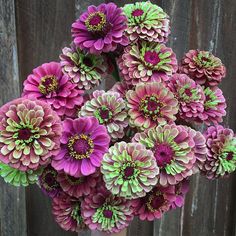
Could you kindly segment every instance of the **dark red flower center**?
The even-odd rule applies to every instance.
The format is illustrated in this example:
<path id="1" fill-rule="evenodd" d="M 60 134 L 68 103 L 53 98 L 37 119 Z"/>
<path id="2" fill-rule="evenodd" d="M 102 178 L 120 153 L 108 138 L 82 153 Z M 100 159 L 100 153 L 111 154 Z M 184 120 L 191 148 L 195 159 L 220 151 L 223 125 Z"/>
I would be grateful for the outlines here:
<path id="1" fill-rule="evenodd" d="M 56 77 L 52 75 L 49 75 L 42 77 L 38 87 L 40 92 L 44 95 L 48 95 L 49 93 L 57 91 L 58 87 L 58 82 Z"/>
<path id="2" fill-rule="evenodd" d="M 156 65 L 160 62 L 160 59 L 157 53 L 155 52 L 147 51 L 144 56 L 144 59 L 146 62 L 155 66 Z"/>
<path id="3" fill-rule="evenodd" d="M 185 94 L 190 97 L 192 96 L 192 94 L 191 89 L 187 88 L 186 90 L 185 88 Z"/>
<path id="4" fill-rule="evenodd" d="M 158 101 L 154 100 L 149 100 L 147 104 L 147 107 L 149 111 L 154 111 L 158 109 L 160 105 L 160 103 Z"/>
<path id="5" fill-rule="evenodd" d="M 231 161 L 233 159 L 234 153 L 233 152 L 229 152 L 226 157 L 227 162 L 228 161 Z"/>
<path id="6" fill-rule="evenodd" d="M 164 195 L 157 195 L 159 196 L 154 196 L 150 203 L 151 207 L 155 210 L 157 210 L 161 207 L 162 207 L 165 202 L 165 200 L 163 196 Z"/>
<path id="7" fill-rule="evenodd" d="M 55 183 L 55 177 L 53 173 L 51 172 L 49 172 L 45 175 L 44 180 L 48 185 L 49 186 L 53 186 Z"/>
<path id="8" fill-rule="evenodd" d="M 67 145 L 70 156 L 76 159 L 80 159 L 89 158 L 91 153 L 93 152 L 94 144 L 91 138 L 84 134 L 79 134 L 81 135 L 76 135 L 71 137 L 69 140 Z"/>
<path id="9" fill-rule="evenodd" d="M 164 167 L 168 164 L 170 164 L 173 158 L 174 153 L 171 147 L 167 144 L 163 144 L 165 143 L 161 144 L 158 144 L 154 152 L 154 155 L 156 159 L 157 163 L 158 166 L 160 167 Z"/>
<path id="10" fill-rule="evenodd" d="M 202 56 L 204 57 L 201 58 L 202 62 L 210 62 L 211 61 L 210 58 Z"/>
<path id="11" fill-rule="evenodd" d="M 136 17 L 141 16 L 143 15 L 144 11 L 141 9 L 137 9 L 132 12 L 132 16 Z"/>
<path id="12" fill-rule="evenodd" d="M 109 109 L 104 110 L 106 109 L 102 109 L 101 108 L 100 113 L 101 118 L 105 120 L 105 119 L 109 119 L 110 118 L 110 114 Z"/>
<path id="13" fill-rule="evenodd" d="M 113 212 L 110 210 L 104 210 L 103 213 L 104 217 L 111 219 L 113 215 Z"/>
<path id="14" fill-rule="evenodd" d="M 51 191 L 55 189 L 56 189 L 60 188 L 59 184 L 56 180 L 57 176 L 57 172 L 51 168 L 47 168 L 49 169 L 45 169 L 40 179 L 42 180 L 42 185 L 46 190 Z"/>
<path id="15" fill-rule="evenodd" d="M 18 138 L 21 140 L 28 140 L 31 136 L 32 133 L 31 133 L 30 129 L 26 128 L 22 129 L 21 128 L 18 132 Z"/>
<path id="16" fill-rule="evenodd" d="M 89 14 L 88 18 L 86 19 L 85 24 L 88 30 L 94 32 L 98 32 L 103 31 L 103 30 L 105 27 L 107 22 L 106 21 L 106 15 L 104 13 L 97 11 L 99 12 L 96 12 Z"/>
<path id="17" fill-rule="evenodd" d="M 126 167 L 124 171 L 124 174 L 126 178 L 132 177 L 134 173 L 134 168 L 132 167 Z"/>
<path id="18" fill-rule="evenodd" d="M 87 57 L 86 56 L 83 60 L 83 63 L 88 67 L 92 67 L 93 65 L 93 63 L 91 59 Z"/>

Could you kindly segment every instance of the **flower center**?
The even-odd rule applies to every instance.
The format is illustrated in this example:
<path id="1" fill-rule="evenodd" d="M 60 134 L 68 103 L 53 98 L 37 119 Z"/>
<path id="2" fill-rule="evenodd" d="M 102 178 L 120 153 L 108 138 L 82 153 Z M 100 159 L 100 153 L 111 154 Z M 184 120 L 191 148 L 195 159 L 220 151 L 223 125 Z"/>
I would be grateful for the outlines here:
<path id="1" fill-rule="evenodd" d="M 228 161 L 231 161 L 233 159 L 234 153 L 233 152 L 229 152 L 226 157 L 227 162 Z"/>
<path id="2" fill-rule="evenodd" d="M 133 176 L 134 172 L 134 168 L 132 167 L 126 167 L 125 171 L 124 169 L 124 174 L 126 178 L 128 178 L 132 176 Z"/>
<path id="3" fill-rule="evenodd" d="M 144 56 L 144 58 L 145 62 L 146 62 L 154 66 L 158 64 L 160 61 L 160 59 L 157 53 L 155 52 L 147 51 Z"/>
<path id="4" fill-rule="evenodd" d="M 80 202 L 79 202 L 75 204 L 73 209 L 71 213 L 71 217 L 76 221 L 78 225 L 81 225 L 79 226 L 83 228 L 85 227 L 83 217 L 82 219 L 81 212 L 81 206 Z"/>
<path id="5" fill-rule="evenodd" d="M 83 59 L 83 64 L 87 66 L 88 67 L 92 67 L 93 66 L 93 62 L 90 58 L 86 57 Z"/>
<path id="6" fill-rule="evenodd" d="M 110 121 L 112 117 L 112 112 L 105 106 L 103 106 L 94 112 L 94 116 L 98 119 L 100 124 L 106 123 Z"/>
<path id="7" fill-rule="evenodd" d="M 136 17 L 141 16 L 143 15 L 144 11 L 141 9 L 136 9 L 132 12 L 132 16 Z"/>
<path id="8" fill-rule="evenodd" d="M 140 106 L 139 105 L 139 110 L 143 112 L 143 113 L 146 118 L 150 117 L 153 121 L 157 120 L 159 114 L 160 116 L 160 110 L 163 105 L 162 104 L 155 95 L 151 95 L 153 96 L 147 96 L 143 99 L 141 99 Z"/>
<path id="9" fill-rule="evenodd" d="M 52 92 L 53 92 L 57 91 L 58 87 L 58 82 L 56 77 L 52 75 L 47 75 L 43 77 L 42 77 L 38 87 L 40 92 L 44 95 L 47 95 L 51 93 Z"/>
<path id="10" fill-rule="evenodd" d="M 48 170 L 44 170 L 44 171 L 41 178 L 42 178 L 42 184 L 44 188 L 48 191 L 53 191 L 51 190 L 57 189 L 59 188 L 59 184 L 56 180 L 57 176 L 57 172 L 55 170 L 49 169 Z"/>
<path id="11" fill-rule="evenodd" d="M 18 132 L 18 138 L 21 140 L 28 140 L 31 136 L 31 130 L 27 128 L 22 128 L 24 129 L 20 129 Z"/>
<path id="12" fill-rule="evenodd" d="M 68 175 L 65 176 L 68 182 L 72 185 L 77 185 L 83 183 L 85 180 L 85 178 L 83 177 L 76 178 L 72 176 Z"/>
<path id="13" fill-rule="evenodd" d="M 192 96 L 192 94 L 191 89 L 187 88 L 186 90 L 185 88 L 185 94 L 190 97 Z"/>
<path id="14" fill-rule="evenodd" d="M 165 198 L 164 197 L 161 193 L 156 193 L 158 194 L 152 195 L 148 198 L 147 207 L 151 212 L 154 212 L 158 210 L 163 206 L 165 202 Z"/>
<path id="15" fill-rule="evenodd" d="M 98 12 L 91 13 L 88 17 L 85 22 L 86 28 L 87 26 L 88 31 L 95 32 L 103 31 L 103 30 L 105 27 L 107 22 L 106 21 L 106 15 L 103 13 L 98 11 Z"/>
<path id="16" fill-rule="evenodd" d="M 164 167 L 168 164 L 170 164 L 173 158 L 174 153 L 171 147 L 167 144 L 161 144 L 157 145 L 157 146 L 154 152 L 155 159 L 156 157 L 157 165 L 160 167 Z"/>
<path id="17" fill-rule="evenodd" d="M 104 210 L 103 213 L 104 217 L 107 218 L 111 219 L 113 215 L 113 212 L 110 210 Z"/>
<path id="18" fill-rule="evenodd" d="M 69 153 L 71 157 L 78 160 L 86 158 L 89 158 L 91 153 L 93 152 L 94 144 L 91 138 L 84 134 L 79 134 L 81 135 L 76 135 L 69 138 L 68 145 L 67 143 Z"/>

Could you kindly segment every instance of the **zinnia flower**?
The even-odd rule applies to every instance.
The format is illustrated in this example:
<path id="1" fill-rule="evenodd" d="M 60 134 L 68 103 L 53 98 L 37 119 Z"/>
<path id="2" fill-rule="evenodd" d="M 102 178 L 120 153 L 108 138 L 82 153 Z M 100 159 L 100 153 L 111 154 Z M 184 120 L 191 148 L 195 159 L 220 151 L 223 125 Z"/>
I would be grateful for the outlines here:
<path id="1" fill-rule="evenodd" d="M 100 167 L 103 155 L 107 152 L 109 145 L 110 139 L 105 126 L 99 124 L 97 119 L 93 117 L 84 117 L 73 120 L 71 119 L 66 119 L 63 123 L 63 131 L 61 139 L 61 149 L 58 155 L 53 157 L 52 161 L 52 165 L 55 169 L 59 171 L 63 170 L 67 174 L 75 177 L 86 176 L 95 173 L 97 167 Z"/>
<path id="2" fill-rule="evenodd" d="M 73 197 L 80 198 L 80 197 L 89 195 L 96 186 L 99 180 L 99 172 L 97 172 L 91 175 L 87 176 L 78 177 L 76 178 L 72 176 L 68 175 L 63 172 L 60 172 L 58 175 L 57 180 L 59 183 L 64 192 Z"/>
<path id="3" fill-rule="evenodd" d="M 31 184 L 35 184 L 38 180 L 38 176 L 41 174 L 42 170 L 42 168 L 39 168 L 39 169 L 35 171 L 31 170 L 26 171 L 26 172 L 10 167 L 10 166 L 0 162 L 0 175 L 4 180 L 5 182 L 17 187 L 22 186 L 26 187 L 27 186 Z"/>
<path id="4" fill-rule="evenodd" d="M 129 84 L 135 85 L 141 82 L 153 82 L 151 81 L 163 82 L 168 81 L 170 76 L 177 71 L 178 67 L 177 65 L 177 61 L 176 57 L 171 48 L 169 48 L 162 44 L 153 43 L 142 41 L 142 42 L 131 45 L 125 48 L 124 52 L 118 60 L 118 64 L 122 75 L 126 83 Z"/>
<path id="5" fill-rule="evenodd" d="M 51 160 L 51 156 L 56 155 L 59 151 L 60 146 L 61 126 L 61 122 L 56 112 L 54 112 L 48 104 L 42 101 L 25 99 L 26 98 L 21 98 L 12 101 L 4 105 L 0 110 L 0 161 L 22 171 L 35 170 L 39 168 L 40 166 L 48 164 Z"/>
<path id="6" fill-rule="evenodd" d="M 130 116 L 130 125 L 140 128 L 142 130 L 151 128 L 156 126 L 160 124 L 165 124 L 176 119 L 175 115 L 177 114 L 178 110 L 178 101 L 174 96 L 172 92 L 171 92 L 160 83 L 154 82 L 153 83 L 139 84 L 136 86 L 134 91 L 132 90 L 128 91 L 126 95 L 128 101 L 127 105 L 129 109 L 128 113 Z"/>
<path id="7" fill-rule="evenodd" d="M 214 88 L 206 87 L 204 90 L 205 98 L 204 105 L 204 109 L 203 111 L 199 116 L 197 120 L 197 121 L 202 123 L 203 122 L 208 125 L 212 124 L 210 123 L 216 124 L 220 123 L 223 121 L 222 117 L 226 115 L 226 104 L 225 99 L 222 92 L 219 88 L 215 87 Z"/>
<path id="8" fill-rule="evenodd" d="M 48 165 L 43 171 L 41 175 L 39 177 L 39 183 L 40 187 L 44 194 L 52 198 L 56 197 L 58 194 L 62 192 L 62 190 L 57 180 L 58 172 L 50 165 Z"/>
<path id="9" fill-rule="evenodd" d="M 123 46 L 128 44 L 128 40 L 124 33 L 126 27 L 127 17 L 123 14 L 122 9 L 117 7 L 114 3 L 109 3 L 107 4 L 101 4 L 97 7 L 92 5 L 88 7 L 87 12 L 84 12 L 77 21 L 72 24 L 72 36 L 74 40 L 75 45 L 80 47 L 80 49 L 84 49 L 90 51 L 91 54 L 99 54 L 103 52 L 110 52 L 116 50 L 117 46 L 121 45 Z"/>
<path id="10" fill-rule="evenodd" d="M 159 173 L 159 168 L 157 167 L 155 159 L 152 152 L 146 149 L 143 145 L 135 143 L 129 143 L 121 142 L 114 145 L 115 146 L 110 147 L 109 152 L 105 154 L 102 161 L 101 170 L 106 187 L 110 191 L 115 195 L 129 199 L 133 199 L 145 196 L 147 192 L 151 191 L 153 187 L 157 184 L 157 176 Z"/>
<path id="11" fill-rule="evenodd" d="M 219 58 L 216 57 L 211 53 L 207 51 L 191 50 L 187 53 L 186 53 L 183 59 L 179 69 L 181 72 L 186 74 L 196 81 L 199 84 L 209 86 L 217 86 L 225 76 L 226 74 L 226 69 Z"/>
<path id="12" fill-rule="evenodd" d="M 210 126 L 205 133 L 206 141 L 208 150 L 207 155 L 207 159 L 203 167 L 203 174 L 205 174 L 208 179 L 212 179 L 222 177 L 231 173 L 236 170 L 236 137 L 232 129 L 225 128 L 220 125 Z"/>
<path id="13" fill-rule="evenodd" d="M 169 125 L 160 126 L 147 130 L 147 132 L 137 133 L 134 137 L 132 141 L 145 145 L 147 148 L 152 150 L 156 159 L 157 165 L 160 169 L 160 177 L 159 181 L 160 185 L 165 186 L 170 185 L 174 185 L 193 174 L 192 168 L 196 161 L 196 158 L 194 154 L 193 149 L 195 144 L 192 138 L 184 127 L 173 124 Z"/>
<path id="14" fill-rule="evenodd" d="M 139 40 L 140 39 L 148 41 L 152 41 L 161 43 L 165 43 L 168 38 L 167 38 L 170 33 L 169 19 L 168 15 L 164 12 L 162 8 L 148 1 L 149 2 L 137 2 L 133 4 L 126 4 L 123 8 L 124 12 L 128 19 L 128 27 L 126 32 L 129 37 L 131 41 Z"/>
<path id="15" fill-rule="evenodd" d="M 111 87 L 110 91 L 116 92 L 120 94 L 120 98 L 121 97 L 124 99 L 126 99 L 126 95 L 127 91 L 133 89 L 133 86 L 131 85 L 126 84 L 123 80 L 122 82 L 116 82 L 112 88 Z"/>
<path id="16" fill-rule="evenodd" d="M 52 212 L 55 218 L 55 220 L 59 225 L 61 228 L 67 231 L 79 232 L 87 228 L 85 224 L 81 214 L 81 200 L 74 198 L 71 197 L 65 194 L 60 194 L 60 195 L 54 198 L 53 197 L 52 206 Z"/>
<path id="17" fill-rule="evenodd" d="M 176 209 L 178 207 L 182 207 L 184 205 L 185 197 L 187 193 L 189 190 L 189 180 L 185 179 L 179 183 L 173 187 L 175 187 L 175 192 L 176 198 L 174 202 L 173 200 L 171 207 L 172 209 Z"/>
<path id="18" fill-rule="evenodd" d="M 178 100 L 180 106 L 178 116 L 179 114 L 180 118 L 186 121 L 192 121 L 202 113 L 204 109 L 204 102 L 205 98 L 203 90 L 201 86 L 197 84 L 194 80 L 190 79 L 187 75 L 183 74 L 174 74 L 171 78 L 168 84 L 168 86 Z"/>
<path id="19" fill-rule="evenodd" d="M 137 200 L 135 204 L 137 210 L 136 210 L 138 217 L 139 215 L 140 220 L 145 220 L 152 221 L 155 219 L 160 219 L 165 212 L 169 211 L 171 206 L 175 200 L 175 187 L 173 186 L 164 187 L 160 186 L 158 186 L 155 188 L 143 198 Z"/>
<path id="20" fill-rule="evenodd" d="M 110 135 L 113 140 L 124 137 L 124 128 L 128 126 L 128 114 L 126 110 L 126 103 L 124 99 L 120 97 L 119 93 L 110 91 L 106 92 L 97 90 L 92 94 L 92 98 L 89 102 L 88 100 L 81 109 L 80 116 L 93 116 L 97 118 L 100 124 L 105 125 Z"/>
<path id="21" fill-rule="evenodd" d="M 64 74 L 68 75 L 73 83 L 77 84 L 78 88 L 88 90 L 94 87 L 99 85 L 106 76 L 108 72 L 108 66 L 107 61 L 104 56 L 96 55 L 89 54 L 84 52 L 78 48 L 72 43 L 70 48 L 66 47 L 62 49 L 62 53 L 60 56 L 62 69 Z"/>
<path id="22" fill-rule="evenodd" d="M 92 194 L 84 198 L 84 200 L 81 205 L 82 209 L 82 213 L 84 220 L 85 224 L 92 230 L 97 230 L 102 231 L 108 233 L 117 233 L 128 226 L 129 223 L 133 220 L 134 214 L 134 209 L 132 205 L 132 201 L 122 198 L 113 195 L 104 188 L 99 188 L 99 190 Z"/>
<path id="23" fill-rule="evenodd" d="M 78 89 L 76 85 L 69 82 L 69 78 L 62 73 L 60 64 L 56 62 L 49 62 L 51 63 L 46 63 L 38 67 L 33 70 L 33 74 L 30 74 L 24 82 L 23 92 L 22 96 L 26 98 L 33 99 L 41 100 L 51 105 L 52 109 L 56 111 L 58 115 L 62 117 L 65 115 L 69 117 L 73 116 L 75 112 L 76 106 L 82 105 L 83 100 L 83 96 L 82 98 L 83 91 Z"/>

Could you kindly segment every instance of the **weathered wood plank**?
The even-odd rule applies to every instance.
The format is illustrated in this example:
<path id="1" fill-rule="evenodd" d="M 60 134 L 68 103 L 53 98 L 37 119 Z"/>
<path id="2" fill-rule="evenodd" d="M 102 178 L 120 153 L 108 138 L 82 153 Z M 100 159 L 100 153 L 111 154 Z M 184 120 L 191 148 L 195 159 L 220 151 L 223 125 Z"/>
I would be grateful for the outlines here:
<path id="1" fill-rule="evenodd" d="M 0 65 L 0 106 L 9 101 L 19 96 L 19 85 L 18 62 L 16 37 L 15 14 L 15 7 L 14 0 L 4 1 L 5 0 L 0 0 L 0 56 L 1 60 Z M 5 183 L 0 178 L 0 187 L 1 191 L 0 198 L 0 235 L 3 236 L 20 236 L 18 235 L 26 236 L 26 217 L 25 194 L 25 190 L 22 188 L 16 188 Z"/>
<path id="2" fill-rule="evenodd" d="M 62 47 L 70 43 L 70 27 L 74 19 L 75 9 L 75 4 L 74 0 L 67 1 L 59 0 L 53 0 L 49 1 L 45 0 L 40 1 L 34 0 L 16 0 L 17 14 L 17 34 L 19 49 L 19 66 L 20 70 L 21 84 L 26 77 L 31 72 L 33 68 L 42 64 L 42 63 L 54 60 L 59 61 L 58 57 L 61 52 Z M 66 235 L 77 235 L 74 233 L 68 233 L 58 227 L 51 214 L 51 206 L 49 198 L 43 195 L 38 187 L 35 185 L 27 189 L 27 230 L 28 236 L 40 236 L 44 235 L 51 236 L 55 235 L 59 236 Z"/>

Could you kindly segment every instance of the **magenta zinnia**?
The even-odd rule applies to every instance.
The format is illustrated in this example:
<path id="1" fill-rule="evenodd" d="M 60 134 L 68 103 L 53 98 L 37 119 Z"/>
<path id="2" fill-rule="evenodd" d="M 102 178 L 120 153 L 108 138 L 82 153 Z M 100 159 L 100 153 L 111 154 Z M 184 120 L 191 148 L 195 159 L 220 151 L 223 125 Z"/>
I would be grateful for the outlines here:
<path id="1" fill-rule="evenodd" d="M 202 173 L 205 174 L 208 179 L 212 179 L 222 177 L 231 173 L 236 170 L 236 138 L 232 129 L 225 128 L 220 125 L 211 126 L 206 130 L 205 134 L 208 151 L 207 154 L 207 159 L 203 167 Z"/>
<path id="2" fill-rule="evenodd" d="M 120 93 L 109 91 L 108 92 L 96 90 L 93 94 L 91 100 L 86 102 L 82 108 L 79 114 L 82 116 L 93 116 L 97 118 L 100 124 L 105 125 L 112 139 L 115 140 L 124 136 L 124 128 L 128 126 L 128 114 L 126 110 L 126 103 L 124 99 L 120 97 Z"/>
<path id="3" fill-rule="evenodd" d="M 86 176 L 95 173 L 97 167 L 100 167 L 102 158 L 108 149 L 110 139 L 105 126 L 99 124 L 97 119 L 93 117 L 85 117 L 83 118 L 79 118 L 74 120 L 70 119 L 66 119 L 63 123 L 63 131 L 61 139 L 61 150 L 57 156 L 53 157 L 52 161 L 52 165 L 55 169 L 59 171 L 63 170 L 67 174 L 75 177 L 79 177 L 82 175 Z"/>
<path id="4" fill-rule="evenodd" d="M 128 91 L 126 95 L 128 101 L 128 105 L 130 118 L 130 125 L 140 128 L 142 130 L 154 127 L 160 124 L 165 124 L 176 119 L 175 115 L 177 114 L 178 110 L 178 101 L 174 96 L 172 92 L 171 92 L 160 83 L 154 82 L 155 83 L 138 84 L 133 92 L 133 90 Z"/>
<path id="5" fill-rule="evenodd" d="M 109 152 L 104 155 L 102 162 L 101 170 L 107 189 L 112 192 L 112 194 L 129 199 L 133 199 L 145 196 L 157 183 L 157 176 L 159 173 L 159 168 L 157 167 L 155 159 L 152 152 L 146 149 L 143 145 L 135 143 L 129 143 L 121 142 L 114 145 L 115 146 L 110 147 Z"/>
<path id="6" fill-rule="evenodd" d="M 166 47 L 164 44 L 159 44 L 142 41 L 142 42 L 131 45 L 125 48 L 123 53 L 119 59 L 118 62 L 119 67 L 126 83 L 134 85 L 138 84 L 140 82 L 148 82 L 152 81 L 163 82 L 167 81 L 172 74 L 176 72 L 178 68 L 177 65 L 177 60 L 175 55 L 171 48 Z"/>
<path id="7" fill-rule="evenodd" d="M 96 186 L 99 180 L 99 173 L 97 172 L 93 174 L 88 176 L 84 176 L 78 177 L 76 178 L 67 174 L 63 172 L 60 172 L 58 175 L 57 180 L 59 183 L 64 192 L 73 197 L 79 198 L 80 197 L 89 195 Z"/>
<path id="8" fill-rule="evenodd" d="M 145 145 L 147 148 L 152 150 L 157 163 L 157 165 L 160 169 L 160 176 L 159 181 L 160 185 L 165 186 L 170 185 L 174 185 L 181 181 L 185 178 L 193 174 L 192 168 L 196 161 L 193 149 L 195 144 L 192 138 L 187 131 L 183 126 L 178 126 L 173 124 L 171 125 L 159 126 L 155 128 L 150 129 L 146 132 L 138 133 L 134 136 L 133 141 Z"/>
<path id="9" fill-rule="evenodd" d="M 94 193 L 84 198 L 84 200 L 82 203 L 82 213 L 84 220 L 85 224 L 92 230 L 97 230 L 102 231 L 108 233 L 117 233 L 128 226 L 129 223 L 133 220 L 134 214 L 134 209 L 131 201 L 113 195 L 104 188 L 101 188 Z"/>
<path id="10" fill-rule="evenodd" d="M 226 74 L 226 69 L 219 58 L 216 57 L 208 51 L 190 50 L 184 57 L 182 60 L 182 65 L 181 63 L 180 70 L 181 72 L 186 74 L 196 81 L 198 83 L 202 85 L 211 86 L 217 86 L 225 76 Z"/>
<path id="11" fill-rule="evenodd" d="M 83 89 L 88 90 L 94 87 L 99 85 L 103 79 L 107 76 L 108 71 L 108 67 L 107 60 L 104 56 L 100 55 L 95 55 L 89 54 L 84 52 L 78 48 L 73 44 L 71 44 L 71 48 L 66 47 L 62 49 L 62 53 L 60 56 L 62 69 L 65 74 L 69 76 L 70 80 L 77 85 L 79 89 Z"/>
<path id="12" fill-rule="evenodd" d="M 0 161 L 11 166 L 12 167 L 24 171 L 31 169 L 34 170 L 38 169 L 42 165 L 47 165 L 51 160 L 51 156 L 55 155 L 59 152 L 61 131 L 61 122 L 56 112 L 53 111 L 47 103 L 40 101 L 21 98 L 5 104 L 0 110 Z"/>
<path id="13" fill-rule="evenodd" d="M 128 21 L 128 27 L 126 32 L 129 37 L 131 41 L 139 40 L 140 39 L 148 41 L 152 41 L 161 43 L 165 43 L 170 32 L 169 19 L 168 15 L 163 11 L 163 9 L 156 5 L 148 1 L 146 2 L 137 2 L 133 4 L 126 4 L 123 8 L 124 12 L 127 17 Z"/>
<path id="14" fill-rule="evenodd" d="M 186 121 L 192 121 L 194 120 L 203 112 L 204 108 L 204 102 L 205 98 L 203 90 L 201 86 L 197 84 L 194 80 L 190 79 L 187 75 L 183 74 L 174 74 L 171 78 L 168 84 L 168 86 L 178 100 L 180 105 L 178 114 L 180 118 Z"/>
<path id="15" fill-rule="evenodd" d="M 109 3 L 107 4 L 101 4 L 97 7 L 93 6 L 93 5 L 88 7 L 87 12 L 84 12 L 77 21 L 72 24 L 72 36 L 74 39 L 74 43 L 82 49 L 89 50 L 91 54 L 99 54 L 103 52 L 110 52 L 116 50 L 117 46 L 122 45 L 128 45 L 128 40 L 124 33 L 127 26 L 126 25 L 127 20 L 125 15 L 123 14 L 122 9 L 117 7 L 114 3 Z"/>
<path id="16" fill-rule="evenodd" d="M 57 197 L 53 198 L 52 205 L 52 212 L 56 221 L 62 229 L 67 230 L 65 231 L 79 232 L 86 229 L 86 224 L 85 226 L 84 221 L 81 214 L 81 200 L 74 198 L 71 197 L 65 194 L 61 194 Z"/>
<path id="17" fill-rule="evenodd" d="M 52 108 L 56 111 L 58 115 L 62 117 L 65 115 L 71 117 L 75 113 L 76 107 L 82 104 L 83 100 L 82 95 L 84 91 L 77 89 L 77 86 L 69 82 L 69 78 L 62 73 L 60 64 L 56 62 L 49 62 L 51 63 L 46 63 L 38 67 L 33 70 L 33 74 L 30 74 L 24 82 L 23 92 L 22 96 L 26 98 L 35 99 L 41 100 L 50 104 Z"/>

